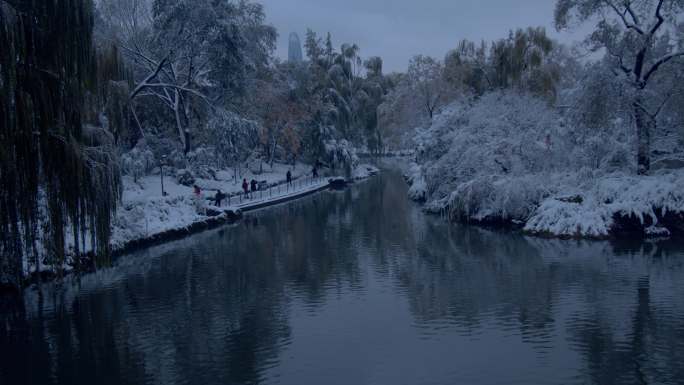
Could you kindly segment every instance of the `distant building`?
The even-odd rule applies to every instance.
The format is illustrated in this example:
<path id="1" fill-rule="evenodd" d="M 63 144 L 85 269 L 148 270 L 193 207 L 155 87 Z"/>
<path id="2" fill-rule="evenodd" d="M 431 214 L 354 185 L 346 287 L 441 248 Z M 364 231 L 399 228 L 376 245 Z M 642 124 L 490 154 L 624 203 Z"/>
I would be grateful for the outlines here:
<path id="1" fill-rule="evenodd" d="M 297 33 L 292 32 L 289 37 L 289 44 L 288 61 L 295 63 L 303 62 L 303 57 L 301 43 L 300 39 Z"/>

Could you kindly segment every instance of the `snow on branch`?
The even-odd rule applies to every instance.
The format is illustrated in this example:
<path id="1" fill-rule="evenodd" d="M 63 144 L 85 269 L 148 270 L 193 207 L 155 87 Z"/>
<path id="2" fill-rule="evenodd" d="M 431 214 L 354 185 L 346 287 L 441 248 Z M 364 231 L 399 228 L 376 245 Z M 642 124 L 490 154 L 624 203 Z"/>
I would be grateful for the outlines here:
<path id="1" fill-rule="evenodd" d="M 677 57 L 684 56 L 684 51 L 680 51 L 682 52 L 677 52 L 666 55 L 657 60 L 651 67 L 648 71 L 644 77 L 644 83 L 647 83 L 650 77 L 657 71 L 659 67 L 673 59 Z"/>
<path id="2" fill-rule="evenodd" d="M 133 99 L 144 89 L 149 86 L 150 82 L 157 78 L 157 77 L 162 70 L 168 59 L 168 55 L 167 57 L 161 60 L 157 65 L 156 69 L 152 72 L 139 84 L 136 87 L 129 97 L 129 99 Z"/>
<path id="3" fill-rule="evenodd" d="M 615 4 L 611 0 L 606 0 L 606 4 L 608 4 L 621 19 L 626 28 L 631 29 L 635 31 L 641 35 L 644 35 L 644 31 L 638 26 L 636 21 L 637 19 L 628 2 L 626 5 L 627 9 L 622 13 Z M 626 17 L 626 13 L 630 13 L 635 23 L 630 23 Z"/>

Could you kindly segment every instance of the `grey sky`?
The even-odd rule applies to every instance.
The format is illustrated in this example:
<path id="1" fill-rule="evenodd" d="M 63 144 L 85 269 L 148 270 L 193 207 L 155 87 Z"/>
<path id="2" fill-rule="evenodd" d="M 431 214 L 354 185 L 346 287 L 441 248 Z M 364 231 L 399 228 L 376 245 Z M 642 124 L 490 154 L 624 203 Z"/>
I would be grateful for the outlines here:
<path id="1" fill-rule="evenodd" d="M 409 58 L 415 54 L 425 54 L 440 58 L 462 38 L 477 41 L 484 39 L 488 41 L 505 37 L 510 29 L 531 26 L 545 26 L 552 36 L 566 42 L 577 40 L 577 34 L 557 33 L 552 24 L 555 0 L 257 0 L 265 5 L 268 21 L 278 29 L 279 35 L 277 56 L 287 58 L 288 37 L 290 32 L 297 32 L 303 40 L 306 29 L 310 28 L 324 36 L 327 31 L 331 32 L 336 47 L 345 42 L 357 43 L 360 47 L 362 57 L 380 56 L 384 59 L 386 72 L 406 69 Z"/>

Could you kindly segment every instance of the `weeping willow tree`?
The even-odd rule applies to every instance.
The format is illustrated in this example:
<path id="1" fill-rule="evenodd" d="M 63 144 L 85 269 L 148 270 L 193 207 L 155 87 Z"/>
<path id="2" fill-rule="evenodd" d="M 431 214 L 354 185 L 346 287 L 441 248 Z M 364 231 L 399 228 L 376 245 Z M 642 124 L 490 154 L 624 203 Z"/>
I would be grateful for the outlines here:
<path id="1" fill-rule="evenodd" d="M 97 53 L 93 46 L 93 3 L 89 0 L 0 0 L 0 116 L 0 283 L 19 285 L 27 269 L 40 266 L 41 260 L 60 269 L 67 261 L 67 252 L 70 248 L 76 256 L 89 244 L 96 256 L 96 263 L 101 264 L 109 259 L 110 222 L 120 195 L 120 178 L 111 133 L 84 123 L 97 107 L 98 89 Z M 80 263 L 80 258 L 75 258 L 76 268 Z"/>

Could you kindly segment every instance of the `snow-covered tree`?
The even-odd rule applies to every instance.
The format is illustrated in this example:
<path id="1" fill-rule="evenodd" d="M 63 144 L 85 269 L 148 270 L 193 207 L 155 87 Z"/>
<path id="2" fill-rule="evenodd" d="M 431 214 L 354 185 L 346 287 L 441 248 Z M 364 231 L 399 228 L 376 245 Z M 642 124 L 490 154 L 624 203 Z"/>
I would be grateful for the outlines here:
<path id="1" fill-rule="evenodd" d="M 122 169 L 122 173 L 133 177 L 135 182 L 140 178 L 149 173 L 152 169 L 158 165 L 156 161 L 153 152 L 148 148 L 144 139 L 139 141 L 133 149 L 121 156 Z"/>
<path id="2" fill-rule="evenodd" d="M 615 70 L 630 87 L 632 91 L 623 97 L 628 98 L 632 106 L 634 120 L 636 128 L 638 174 L 646 174 L 651 168 L 651 138 L 653 127 L 664 103 L 651 88 L 655 78 L 663 72 L 667 66 L 680 62 L 684 54 L 682 48 L 681 13 L 684 9 L 684 2 L 677 0 L 630 0 L 624 1 L 602 0 L 559 0 L 556 5 L 555 20 L 558 29 L 567 28 L 574 20 L 582 23 L 594 18 L 599 19 L 596 29 L 586 40 L 593 50 L 605 49 L 610 57 Z"/>
<path id="3" fill-rule="evenodd" d="M 450 86 L 458 91 L 480 95 L 486 90 L 492 87 L 487 65 L 487 45 L 484 41 L 479 45 L 466 40 L 461 40 L 458 44 L 456 48 L 448 52 L 445 58 L 444 65 L 444 76 L 445 80 Z"/>
<path id="4" fill-rule="evenodd" d="M 103 17 L 108 25 L 104 32 L 119 41 L 126 56 L 135 70 L 135 84 L 130 94 L 136 120 L 138 115 L 135 111 L 141 104 L 138 99 L 146 98 L 145 109 L 149 110 L 153 103 L 161 104 L 171 112 L 171 120 L 175 126 L 176 136 L 186 154 L 192 147 L 191 140 L 218 109 L 238 107 L 249 79 L 267 67 L 275 40 L 275 30 L 265 24 L 263 6 L 249 1 L 236 2 L 144 0 L 126 0 L 122 2 L 110 0 L 100 0 Z M 138 10 L 142 10 L 139 16 L 133 17 Z"/>
<path id="5" fill-rule="evenodd" d="M 441 62 L 431 57 L 420 55 L 416 55 L 410 61 L 408 71 L 408 77 L 415 92 L 421 103 L 426 114 L 432 119 L 437 109 L 442 106 L 445 100 L 447 90 L 443 75 L 443 66 Z"/>
<path id="6" fill-rule="evenodd" d="M 285 90 L 276 87 L 272 87 L 264 92 L 262 102 L 264 105 L 264 115 L 263 124 L 260 134 L 260 139 L 267 155 L 267 160 L 271 168 L 276 158 L 276 153 L 279 147 L 283 147 L 287 153 L 287 160 L 297 159 L 299 148 L 299 134 L 300 126 L 304 118 L 304 111 L 296 99 Z"/>
<path id="7" fill-rule="evenodd" d="M 495 88 L 508 88 L 513 87 L 526 88 L 529 83 L 545 73 L 538 71 L 543 67 L 546 57 L 553 51 L 553 43 L 546 33 L 544 27 L 521 29 L 510 32 L 508 38 L 495 41 L 491 46 L 490 61 L 493 76 L 492 81 Z"/>
<path id="8" fill-rule="evenodd" d="M 428 123 L 428 118 L 424 113 L 423 107 L 415 96 L 414 90 L 405 74 L 393 74 L 388 76 L 392 86 L 388 93 L 384 96 L 382 102 L 378 107 L 377 111 L 378 115 L 378 130 L 382 138 L 385 145 L 396 149 L 403 149 L 411 147 L 410 141 L 416 128 Z"/>
<path id="9" fill-rule="evenodd" d="M 214 147 L 219 163 L 217 167 L 231 166 L 237 169 L 248 158 L 252 151 L 257 146 L 258 130 L 258 126 L 257 122 L 243 118 L 236 114 L 225 110 L 220 110 L 209 120 L 207 127 L 200 139 L 204 145 Z"/>

